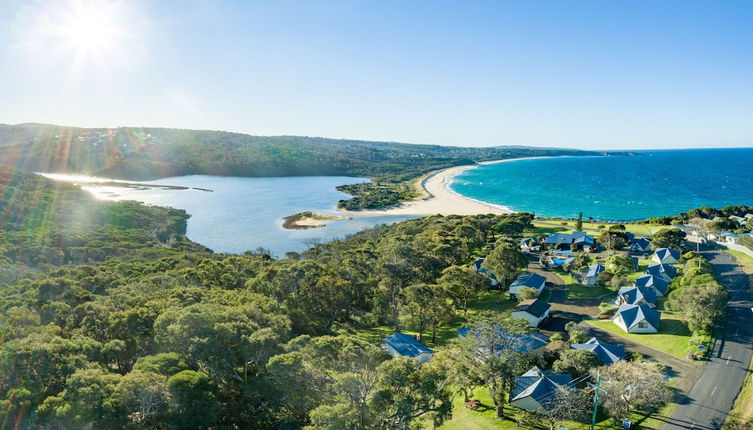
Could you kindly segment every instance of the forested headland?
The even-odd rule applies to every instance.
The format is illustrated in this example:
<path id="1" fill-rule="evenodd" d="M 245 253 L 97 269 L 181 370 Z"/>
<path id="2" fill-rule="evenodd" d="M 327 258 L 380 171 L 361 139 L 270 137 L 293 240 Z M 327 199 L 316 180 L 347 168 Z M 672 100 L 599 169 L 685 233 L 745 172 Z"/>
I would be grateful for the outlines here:
<path id="1" fill-rule="evenodd" d="M 531 215 L 429 217 L 373 229 L 276 260 L 264 254 L 219 255 L 184 238 L 186 214 L 179 210 L 97 201 L 79 189 L 31 174 L 5 169 L 0 177 L 0 212 L 3 218 L 0 302 L 0 422 L 12 427 L 59 429 L 100 428 L 160 429 L 335 428 L 338 420 L 358 428 L 391 428 L 447 419 L 451 412 L 451 391 L 439 360 L 427 367 L 408 360 L 388 360 L 381 347 L 357 334 L 375 327 L 420 329 L 427 335 L 462 310 L 463 302 L 485 288 L 480 276 L 467 267 L 497 229 L 521 229 L 530 223 Z M 516 244 L 498 246 L 501 262 L 508 247 L 513 260 L 519 259 Z M 457 288 L 470 285 L 479 286 L 475 293 Z M 519 261 L 508 268 L 518 271 Z"/>
<path id="2" fill-rule="evenodd" d="M 534 156 L 595 155 L 600 153 L 576 150 L 516 147 L 498 147 L 486 148 L 456 147 L 289 136 L 252 136 L 238 133 L 157 128 L 141 128 L 89 129 L 38 124 L 0 125 L 0 165 L 12 165 L 34 171 L 83 174 L 130 180 L 143 180 L 194 174 L 254 177 L 281 176 L 336 175 L 366 177 L 372 179 L 372 183 L 344 186 L 339 188 L 355 197 L 340 202 L 340 207 L 354 210 L 387 207 L 415 197 L 416 190 L 409 182 L 422 175 L 435 170 L 483 161 Z"/>

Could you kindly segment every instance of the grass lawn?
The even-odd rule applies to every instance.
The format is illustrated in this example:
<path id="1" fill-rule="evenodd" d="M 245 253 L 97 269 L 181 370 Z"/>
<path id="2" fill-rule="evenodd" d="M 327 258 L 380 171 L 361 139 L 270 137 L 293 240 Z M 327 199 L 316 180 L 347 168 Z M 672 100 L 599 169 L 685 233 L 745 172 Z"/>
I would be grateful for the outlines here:
<path id="1" fill-rule="evenodd" d="M 567 273 L 556 272 L 565 282 L 568 293 L 568 299 L 576 299 L 597 298 L 603 296 L 609 296 L 614 294 L 617 290 L 611 287 L 607 287 L 599 285 L 594 285 L 588 286 L 577 283 L 574 277 Z"/>
<path id="2" fill-rule="evenodd" d="M 480 388 L 474 394 L 474 399 L 480 400 L 483 406 L 476 411 L 472 411 L 466 408 L 461 395 L 456 396 L 453 402 L 453 417 L 437 429 L 442 430 L 493 430 L 520 429 L 524 428 L 531 429 L 548 430 L 548 427 L 521 427 L 516 424 L 521 415 L 521 410 L 509 406 L 505 408 L 506 419 L 502 420 L 496 418 L 494 407 L 486 389 Z M 633 429 L 660 429 L 665 423 L 659 418 L 670 416 L 676 407 L 677 403 L 669 403 L 653 414 L 634 413 L 631 417 L 633 424 Z M 599 430 L 617 429 L 621 427 L 614 424 L 613 420 L 600 410 L 595 427 Z M 562 425 L 570 430 L 590 430 L 590 423 L 567 422 Z M 425 427 L 431 429 L 431 423 Z"/>
<path id="3" fill-rule="evenodd" d="M 684 357 L 687 355 L 688 341 L 690 340 L 691 334 L 685 323 L 681 320 L 664 313 L 661 320 L 661 329 L 659 333 L 655 334 L 633 334 L 627 333 L 617 326 L 610 320 L 605 321 L 599 320 L 588 320 L 587 322 L 605 330 L 677 357 Z"/>
<path id="4" fill-rule="evenodd" d="M 738 263 L 748 269 L 746 272 L 750 273 L 753 268 L 753 257 L 750 256 L 740 251 L 732 250 L 727 249 L 726 252 L 730 253 L 737 259 Z"/>
<path id="5" fill-rule="evenodd" d="M 534 232 L 538 234 L 546 234 L 558 232 L 570 232 L 574 231 L 576 222 L 573 220 L 563 220 L 552 219 L 552 220 L 533 220 Z M 661 229 L 672 228 L 671 226 L 652 224 L 624 224 L 627 232 L 637 234 L 652 235 Z M 598 235 L 598 231 L 602 231 L 598 227 L 603 224 L 608 228 L 613 224 L 604 224 L 596 222 L 589 222 L 583 221 L 583 227 L 589 234 Z M 563 221 L 567 225 L 561 225 Z"/>

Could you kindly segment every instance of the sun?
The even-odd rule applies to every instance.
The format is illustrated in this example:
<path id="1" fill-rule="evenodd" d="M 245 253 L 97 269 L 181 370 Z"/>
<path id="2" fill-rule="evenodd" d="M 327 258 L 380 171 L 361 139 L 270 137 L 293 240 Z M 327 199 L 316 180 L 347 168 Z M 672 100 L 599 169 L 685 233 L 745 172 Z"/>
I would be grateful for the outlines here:
<path id="1" fill-rule="evenodd" d="M 68 7 L 61 14 L 59 22 L 54 23 L 61 40 L 68 47 L 80 51 L 94 51 L 101 52 L 117 49 L 127 36 L 125 19 L 126 13 L 121 2 L 100 0 L 98 1 L 75 1 L 70 3 Z"/>

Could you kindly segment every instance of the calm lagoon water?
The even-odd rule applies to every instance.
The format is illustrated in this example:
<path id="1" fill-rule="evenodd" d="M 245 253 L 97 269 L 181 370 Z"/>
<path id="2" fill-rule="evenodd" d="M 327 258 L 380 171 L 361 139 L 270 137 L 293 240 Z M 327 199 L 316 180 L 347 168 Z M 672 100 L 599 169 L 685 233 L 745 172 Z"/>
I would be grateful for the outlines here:
<path id="1" fill-rule="evenodd" d="M 348 177 L 289 177 L 257 178 L 193 175 L 138 182 L 146 184 L 159 184 L 192 188 L 185 190 L 154 188 L 137 189 L 90 184 L 82 187 L 100 198 L 115 200 L 133 200 L 152 205 L 168 206 L 185 210 L 191 215 L 187 227 L 187 237 L 218 252 L 239 253 L 261 247 L 271 250 L 275 256 L 282 256 L 286 251 L 303 251 L 313 242 L 322 242 L 344 237 L 375 225 L 392 223 L 414 218 L 409 216 L 355 216 L 350 220 L 333 221 L 324 227 L 304 230 L 290 230 L 282 228 L 283 217 L 305 211 L 333 214 L 339 214 L 335 209 L 338 201 L 350 196 L 335 189 L 338 185 L 366 182 L 368 179 Z M 58 179 L 82 181 L 82 178 L 63 175 L 48 175 Z M 194 188 L 208 189 L 212 192 L 198 190 Z"/>
<path id="2" fill-rule="evenodd" d="M 627 221 L 656 216 L 671 215 L 705 205 L 716 207 L 744 204 L 753 206 L 753 148 L 730 149 L 675 150 L 640 152 L 635 156 L 593 157 L 571 157 L 523 160 L 482 166 L 466 171 L 454 178 L 450 186 L 453 191 L 465 196 L 490 203 L 508 206 L 513 210 L 533 212 L 540 216 L 563 217 L 577 217 L 579 212 L 596 219 Z"/>

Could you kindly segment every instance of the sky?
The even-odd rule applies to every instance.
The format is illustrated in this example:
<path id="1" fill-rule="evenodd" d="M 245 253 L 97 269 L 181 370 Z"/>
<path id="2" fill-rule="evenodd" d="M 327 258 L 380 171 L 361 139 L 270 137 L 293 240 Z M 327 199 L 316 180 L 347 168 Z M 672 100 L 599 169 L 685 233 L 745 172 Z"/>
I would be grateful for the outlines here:
<path id="1" fill-rule="evenodd" d="M 207 0 L 0 0 L 0 123 L 38 122 L 89 127 L 152 126 L 233 131 L 257 135 L 300 135 L 465 146 L 523 145 L 603 149 L 631 149 L 753 146 L 753 1 L 578 1 L 304 0 L 299 1 Z"/>

